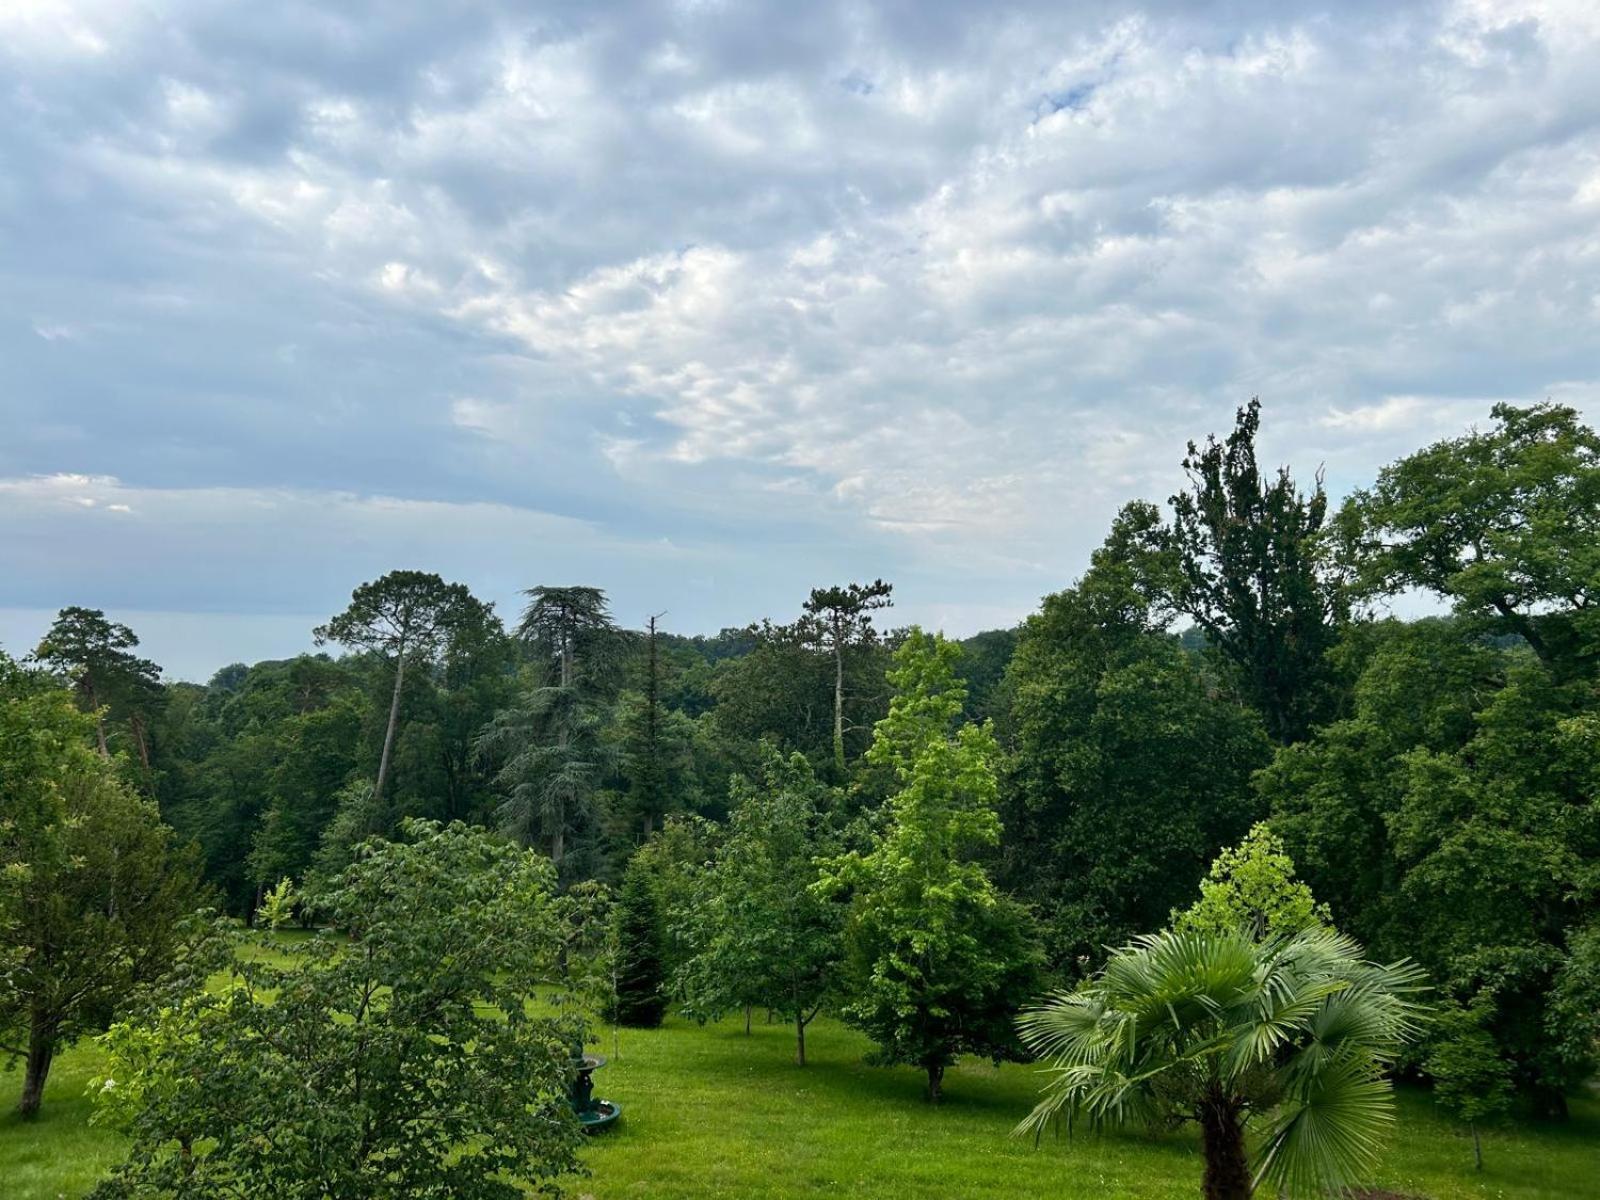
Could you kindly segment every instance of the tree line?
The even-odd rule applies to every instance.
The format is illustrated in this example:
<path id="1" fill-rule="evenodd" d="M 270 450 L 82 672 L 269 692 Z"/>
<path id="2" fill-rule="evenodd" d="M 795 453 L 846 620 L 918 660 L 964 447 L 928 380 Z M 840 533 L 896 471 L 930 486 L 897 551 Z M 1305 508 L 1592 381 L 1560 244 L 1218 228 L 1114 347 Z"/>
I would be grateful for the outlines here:
<path id="1" fill-rule="evenodd" d="M 802 1065 L 807 1024 L 830 1010 L 869 1033 L 880 1061 L 916 1064 L 935 1101 L 957 1056 L 1063 1052 L 1114 1065 L 1116 1046 L 1065 1037 L 1075 999 L 1048 1018 L 1016 1019 L 1051 990 L 1127 1005 L 1129 983 L 1210 953 L 1257 979 L 1265 946 L 1286 992 L 1361 976 L 1363 963 L 1414 960 L 1436 989 L 1425 1037 L 1401 1054 L 1408 1000 L 1382 1014 L 1383 1038 L 1351 1048 L 1350 1088 L 1394 1068 L 1433 1077 L 1441 1097 L 1474 1121 L 1522 1104 L 1551 1117 L 1594 1070 L 1600 1033 L 1600 699 L 1597 695 L 1600 441 L 1570 407 L 1498 405 L 1488 425 L 1401 458 L 1335 508 L 1322 484 L 1257 462 L 1260 405 L 1250 402 L 1227 434 L 1188 445 L 1185 488 L 1166 502 L 1125 505 L 1083 574 L 1017 627 L 961 641 L 881 625 L 893 591 L 885 581 L 815 588 L 792 617 L 698 638 L 619 626 L 599 588 L 533 586 L 513 627 L 462 585 L 406 570 L 361 585 L 314 637 L 345 652 L 223 668 L 207 685 L 162 684 L 131 631 L 91 609 L 65 609 L 28 664 L 5 663 L 8 712 L 19 787 L 59 803 L 45 764 L 58 761 L 143 815 L 163 862 L 244 919 L 261 912 L 281 879 L 315 896 L 359 863 L 359 848 L 426 820 L 482 828 L 540 854 L 560 895 L 611 888 L 612 1006 L 648 1024 L 671 1002 L 699 1020 L 768 1011 L 792 1024 Z M 1186 1112 L 1216 1128 L 1218 1180 L 1238 1176 L 1236 1124 L 1259 1103 L 1220 1092 L 1192 1100 Z M 41 1025 L 26 971 L 9 970 L 0 1031 Z M 1385 614 L 1394 598 L 1423 593 L 1442 615 L 1404 622 Z M 10 832 L 21 876 L 42 887 L 52 868 Z M 18 961 L 33 961 L 29 909 L 8 903 Z M 50 1046 L 110 1019 L 109 1008 L 73 1023 L 43 1021 Z M 58 733 L 46 749 L 22 736 L 46 708 Z M 1094 1110 L 1092 1081 L 1058 1103 Z M 1408 968 L 1382 978 L 1397 996 L 1414 985 Z M 1238 918 L 1202 931 L 1208 904 Z"/>

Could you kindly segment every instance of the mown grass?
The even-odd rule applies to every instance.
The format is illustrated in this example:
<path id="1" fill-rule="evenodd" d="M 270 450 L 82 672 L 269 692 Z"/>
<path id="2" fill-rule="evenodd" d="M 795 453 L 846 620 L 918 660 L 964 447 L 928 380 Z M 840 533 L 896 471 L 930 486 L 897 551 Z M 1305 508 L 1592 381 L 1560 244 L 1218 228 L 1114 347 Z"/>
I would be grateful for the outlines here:
<path id="1" fill-rule="evenodd" d="M 660 1031 L 621 1031 L 620 1054 L 596 1075 L 597 1093 L 625 1106 L 620 1124 L 591 1140 L 584 1155 L 593 1173 L 573 1183 L 572 1194 L 604 1200 L 734 1197 L 751 1200 L 844 1195 L 879 1200 L 1010 1200 L 1032 1196 L 1105 1200 L 1199 1196 L 1199 1150 L 1192 1135 L 1081 1137 L 1033 1143 L 1009 1137 L 1009 1131 L 1033 1103 L 1038 1076 L 1027 1067 L 966 1061 L 946 1078 L 947 1101 L 936 1109 L 923 1103 L 918 1072 L 865 1066 L 863 1038 L 833 1021 L 818 1019 L 808 1037 L 809 1067 L 794 1067 L 792 1030 L 758 1020 L 748 1038 L 740 1021 L 702 1027 L 673 1017 Z M 1569 1125 L 1515 1124 L 1484 1130 L 1485 1171 L 1473 1172 L 1470 1140 L 1437 1113 L 1427 1092 L 1402 1090 L 1398 1125 L 1377 1184 L 1397 1192 L 1443 1200 L 1489 1197 L 1522 1200 L 1600 1196 L 1600 1101 L 1578 1100 Z M 88 1083 L 101 1064 L 99 1049 L 86 1043 L 62 1055 L 53 1073 L 40 1120 L 30 1123 L 0 1115 L 0 1196 L 8 1200 L 53 1200 L 82 1196 L 122 1150 L 117 1134 L 89 1125 Z M 614 1054 L 609 1030 L 597 1049 Z"/>

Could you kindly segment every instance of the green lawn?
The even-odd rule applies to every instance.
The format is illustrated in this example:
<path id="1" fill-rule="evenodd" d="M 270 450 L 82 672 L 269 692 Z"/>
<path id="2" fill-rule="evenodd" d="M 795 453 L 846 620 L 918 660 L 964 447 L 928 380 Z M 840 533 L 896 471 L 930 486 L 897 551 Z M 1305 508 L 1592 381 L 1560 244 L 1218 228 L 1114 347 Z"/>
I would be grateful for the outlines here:
<path id="1" fill-rule="evenodd" d="M 1200 1167 L 1190 1136 L 1082 1138 L 1032 1145 L 1006 1136 L 1032 1103 L 1035 1080 L 1028 1068 L 967 1063 L 949 1075 L 946 1103 L 935 1110 L 920 1102 L 920 1075 L 862 1065 L 863 1040 L 838 1024 L 819 1019 L 807 1041 L 813 1065 L 794 1068 L 789 1028 L 758 1025 L 747 1039 L 739 1022 L 701 1028 L 674 1018 L 661 1031 L 622 1031 L 621 1056 L 596 1075 L 597 1093 L 625 1105 L 619 1126 L 593 1139 L 586 1156 L 594 1174 L 575 1185 L 573 1194 L 603 1200 L 715 1197 L 766 1198 L 820 1196 L 941 1200 L 956 1198 L 1197 1197 Z M 1436 1198 L 1503 1197 L 1509 1200 L 1600 1195 L 1600 1102 L 1575 1103 L 1573 1121 L 1565 1127 L 1521 1125 L 1485 1132 L 1486 1171 L 1474 1174 L 1469 1141 L 1437 1116 L 1425 1092 L 1402 1093 L 1399 1125 L 1380 1183 L 1398 1192 Z M 119 1150 L 117 1137 L 87 1125 L 90 1104 L 84 1092 L 99 1057 L 91 1045 L 63 1055 L 52 1076 L 42 1118 L 32 1125 L 0 1117 L 0 1194 L 7 1200 L 51 1200 L 81 1195 Z"/>

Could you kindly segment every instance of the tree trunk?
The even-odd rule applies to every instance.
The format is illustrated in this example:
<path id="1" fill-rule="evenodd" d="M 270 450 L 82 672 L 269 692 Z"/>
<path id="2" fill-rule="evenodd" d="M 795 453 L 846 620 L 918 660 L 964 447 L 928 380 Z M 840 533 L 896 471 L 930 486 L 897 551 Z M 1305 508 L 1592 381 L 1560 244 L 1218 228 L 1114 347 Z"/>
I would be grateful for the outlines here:
<path id="1" fill-rule="evenodd" d="M 95 713 L 98 748 L 100 755 L 104 758 L 110 758 L 104 719 L 104 713 L 98 701 L 98 693 L 91 682 L 87 688 L 90 709 Z"/>
<path id="2" fill-rule="evenodd" d="M 842 778 L 846 765 L 846 761 L 844 748 L 842 707 L 843 701 L 843 655 L 841 623 L 836 614 L 834 622 L 833 634 L 835 665 L 834 712 L 834 727 L 833 732 L 834 754 L 836 766 Z"/>
<path id="3" fill-rule="evenodd" d="M 751 1034 L 752 1005 L 746 1004 L 744 1008 L 745 1022 L 745 1034 L 748 1038 Z"/>
<path id="4" fill-rule="evenodd" d="M 797 1044 L 796 1060 L 798 1066 L 802 1067 L 806 1065 L 805 1035 L 806 1025 L 804 1015 L 797 1011 L 795 1021 Z"/>
<path id="5" fill-rule="evenodd" d="M 1470 1122 L 1469 1126 L 1472 1136 L 1475 1161 L 1475 1170 L 1481 1172 L 1483 1168 L 1483 1161 L 1480 1138 L 1478 1128 L 1475 1122 Z"/>
<path id="6" fill-rule="evenodd" d="M 942 1083 L 945 1067 L 941 1064 L 928 1064 L 926 1068 L 927 1074 L 927 1101 L 932 1104 L 939 1104 L 942 1098 Z"/>
<path id="7" fill-rule="evenodd" d="M 564 828 L 557 827 L 552 836 L 551 860 L 553 864 L 559 868 L 564 854 Z"/>
<path id="8" fill-rule="evenodd" d="M 1237 1105 L 1228 1097 L 1215 1093 L 1201 1104 L 1199 1115 L 1205 1164 L 1202 1187 L 1204 1200 L 1250 1200 L 1252 1189 L 1250 1172 L 1245 1152 L 1244 1138 Z"/>
<path id="9" fill-rule="evenodd" d="M 135 739 L 138 752 L 143 769 L 148 772 L 150 768 L 150 759 L 143 718 L 137 714 L 130 716 L 130 727 Z"/>
<path id="10" fill-rule="evenodd" d="M 374 793 L 375 804 L 381 801 L 391 760 L 392 750 L 396 732 L 401 699 L 404 667 L 405 646 L 402 642 L 397 658 L 396 674 L 388 721 Z"/>
<path id="11" fill-rule="evenodd" d="M 55 1047 L 44 1020 L 36 1014 L 31 1025 L 23 1089 L 18 1107 L 19 1114 L 25 1118 L 32 1118 L 38 1113 L 53 1058 Z"/>
<path id="12" fill-rule="evenodd" d="M 1558 1088 L 1540 1084 L 1532 1089 L 1530 1097 L 1534 1115 L 1541 1119 L 1556 1121 L 1565 1121 L 1570 1117 L 1565 1094 Z"/>

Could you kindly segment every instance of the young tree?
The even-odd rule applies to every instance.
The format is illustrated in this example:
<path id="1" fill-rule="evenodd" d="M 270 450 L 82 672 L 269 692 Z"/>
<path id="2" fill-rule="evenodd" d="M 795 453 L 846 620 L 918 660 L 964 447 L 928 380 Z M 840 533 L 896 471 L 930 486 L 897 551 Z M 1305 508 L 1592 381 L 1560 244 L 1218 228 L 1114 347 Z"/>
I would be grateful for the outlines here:
<path id="1" fill-rule="evenodd" d="M 318 646 L 331 642 L 378 654 L 394 661 L 394 680 L 379 767 L 374 787 L 375 796 L 382 800 L 393 753 L 407 660 L 424 667 L 431 665 L 451 640 L 463 631 L 492 620 L 492 608 L 475 599 L 463 584 L 446 584 L 437 574 L 399 570 L 355 588 L 349 607 L 313 632 Z"/>
<path id="2" fill-rule="evenodd" d="M 1330 675 L 1326 657 L 1347 614 L 1343 588 L 1331 571 L 1323 542 L 1328 500 L 1319 473 L 1311 496 L 1301 495 L 1286 467 L 1264 479 L 1255 455 L 1261 405 L 1254 399 L 1238 411 L 1235 429 L 1223 443 L 1209 437 L 1203 450 L 1190 442 L 1184 465 L 1190 479 L 1190 490 L 1173 496 L 1172 542 L 1176 560 L 1171 599 L 1175 609 L 1193 620 L 1236 671 L 1245 694 L 1259 709 L 1275 742 L 1298 741 L 1328 710 Z"/>
<path id="3" fill-rule="evenodd" d="M 1433 1014 L 1430 1044 L 1424 1067 L 1433 1079 L 1435 1101 L 1468 1125 L 1473 1142 L 1475 1169 L 1482 1171 L 1483 1161 L 1479 1123 L 1501 1116 L 1509 1109 L 1513 1098 L 1510 1066 L 1499 1054 L 1495 1040 L 1484 1024 L 1487 1014 L 1483 1005 L 1468 1007 L 1449 1003 Z"/>
<path id="4" fill-rule="evenodd" d="M 833 752 L 836 771 L 843 777 L 846 766 L 845 742 L 846 654 L 854 646 L 874 643 L 877 636 L 872 624 L 872 612 L 892 606 L 892 585 L 878 579 L 867 585 L 855 584 L 813 589 L 803 608 L 810 635 L 831 657 L 834 670 L 833 693 Z"/>
<path id="5" fill-rule="evenodd" d="M 1205 1164 L 1201 1193 L 1208 1200 L 1248 1200 L 1263 1182 L 1290 1197 L 1322 1196 L 1358 1184 L 1374 1165 L 1380 1135 L 1393 1119 L 1388 1067 L 1415 1032 L 1421 972 L 1407 962 L 1381 965 L 1364 960 L 1359 945 L 1333 931 L 1315 928 L 1263 944 L 1240 932 L 1142 935 L 1113 955 L 1102 970 L 1074 991 L 1062 992 L 1018 1020 L 1023 1039 L 1050 1067 L 1045 1097 L 1017 1130 L 1037 1134 L 1061 1113 L 1100 1128 L 1144 1120 L 1157 1127 L 1178 1120 L 1199 1124 Z M 1246 1124 L 1258 1118 L 1266 1125 L 1253 1166 L 1247 1155 Z"/>
<path id="6" fill-rule="evenodd" d="M 403 843 L 374 842 L 316 903 L 344 933 L 302 944 L 284 964 L 283 951 L 237 961 L 233 986 L 193 992 L 111 1032 L 107 1075 L 97 1090 L 103 1114 L 131 1136 L 128 1157 L 93 1195 L 104 1200 L 150 1196 L 289 1197 L 449 1196 L 469 1200 L 518 1200 L 533 1191 L 558 1195 L 560 1177 L 576 1169 L 579 1131 L 568 1101 L 570 1046 L 585 1033 L 576 1017 L 547 1016 L 536 1000 L 551 979 L 566 989 L 561 968 L 562 927 L 549 861 L 469 827 L 406 821 Z"/>
<path id="7" fill-rule="evenodd" d="M 689 911 L 672 914 L 677 922 L 687 926 L 697 951 L 680 973 L 679 985 L 689 1014 L 715 1018 L 734 1007 L 759 1005 L 778 1013 L 795 1026 L 797 1065 L 806 1065 L 805 1030 L 834 990 L 841 952 L 842 906 L 814 892 L 820 860 L 838 855 L 838 839 L 831 825 L 832 792 L 818 782 L 808 761 L 797 752 L 786 758 L 768 747 L 761 777 L 754 782 L 738 776 L 733 783 L 730 829 Z"/>
<path id="8" fill-rule="evenodd" d="M 172 849 L 171 831 L 161 824 L 152 803 L 132 792 L 88 745 L 93 719 L 76 711 L 70 696 L 0 656 L 0 863 L 0 928 L 7 951 L 0 967 L 0 1051 L 26 1060 L 19 1110 L 26 1117 L 37 1112 L 55 1055 L 84 1035 L 101 1031 L 133 1002 L 139 989 L 158 982 L 194 949 L 197 926 L 191 919 L 206 898 L 194 860 Z"/>
<path id="9" fill-rule="evenodd" d="M 148 772 L 151 764 L 147 734 L 150 710 L 160 702 L 159 666 L 130 652 L 139 645 L 139 639 L 126 624 L 108 621 L 102 610 L 71 606 L 61 610 L 34 654 L 40 662 L 62 674 L 70 683 L 84 711 L 94 715 L 96 740 L 102 757 L 110 754 L 104 711 L 115 704 L 126 717 L 141 763 Z"/>
<path id="10" fill-rule="evenodd" d="M 616 908 L 617 935 L 616 946 L 616 1016 L 621 1025 L 653 1029 L 661 1024 L 667 1005 L 662 953 L 663 930 L 660 909 L 648 872 L 642 864 L 630 863 L 624 874 Z"/>
<path id="11" fill-rule="evenodd" d="M 1208 878 L 1200 884 L 1201 897 L 1188 910 L 1173 913 L 1172 928 L 1181 931 L 1210 933 L 1241 932 L 1259 941 L 1283 937 L 1311 928 L 1333 926 L 1328 906 L 1316 902 L 1309 887 L 1295 877 L 1294 866 L 1281 840 L 1264 821 L 1253 826 L 1240 846 L 1225 849 L 1213 864 Z"/>
<path id="12" fill-rule="evenodd" d="M 888 716 L 878 724 L 868 761 L 893 771 L 901 786 L 887 803 L 885 824 L 866 853 L 852 852 L 826 863 L 816 889 L 821 897 L 848 897 L 842 993 L 844 1017 L 877 1042 L 876 1061 L 914 1064 L 926 1071 L 928 1100 L 939 1102 L 945 1070 L 964 1052 L 1004 1057 L 1012 1048 L 1011 1015 L 1038 986 L 1038 964 L 1031 922 L 1023 909 L 996 889 L 979 860 L 1000 838 L 995 767 L 998 749 L 989 726 L 955 726 L 965 693 L 953 670 L 961 651 L 957 644 L 913 630 L 896 654 L 890 681 L 896 689 Z"/>

